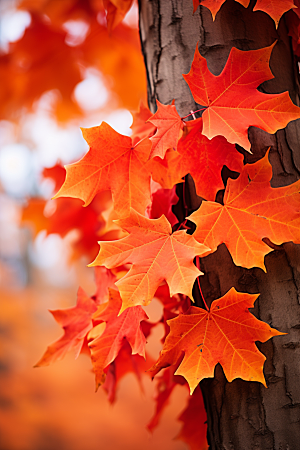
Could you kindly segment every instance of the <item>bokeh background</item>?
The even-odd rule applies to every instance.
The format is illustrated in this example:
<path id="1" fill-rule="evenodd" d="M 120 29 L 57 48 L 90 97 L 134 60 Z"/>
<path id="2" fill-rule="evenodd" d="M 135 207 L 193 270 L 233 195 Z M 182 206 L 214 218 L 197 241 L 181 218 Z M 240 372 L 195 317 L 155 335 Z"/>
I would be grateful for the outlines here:
<path id="1" fill-rule="evenodd" d="M 106 392 L 100 388 L 96 394 L 90 360 L 84 354 L 75 360 L 72 354 L 50 367 L 32 368 L 44 352 L 48 344 L 59 338 L 62 332 L 48 310 L 74 306 L 79 285 L 91 296 L 95 291 L 94 270 L 86 266 L 92 260 L 83 252 L 74 256 L 74 243 L 78 237 L 78 229 L 70 230 L 66 233 L 47 233 L 43 228 L 43 218 L 51 213 L 54 182 L 42 176 L 44 169 L 59 163 L 64 165 L 79 159 L 88 149 L 79 127 L 97 126 L 104 120 L 120 133 L 130 135 L 132 116 L 129 111 L 138 110 L 139 100 L 146 100 L 146 83 L 142 57 L 139 48 L 137 6 L 134 2 L 122 23 L 109 33 L 102 0 L 0 0 L 0 357 L 0 450 L 92 450 L 96 449 L 133 450 L 183 450 L 188 448 L 182 441 L 174 440 L 180 429 L 180 422 L 176 420 L 186 405 L 188 394 L 186 387 L 177 386 L 156 430 L 151 435 L 146 427 L 154 412 L 155 383 L 146 374 L 140 386 L 133 374 L 126 375 L 119 384 L 116 402 L 112 405 L 108 402 Z M 160 349 L 163 329 L 158 326 L 149 340 L 148 351 L 155 359 Z M 161 312 L 159 304 L 154 302 L 147 310 L 149 317 L 157 320 Z M 43 210 L 32 207 L 32 200 L 42 202 Z"/>

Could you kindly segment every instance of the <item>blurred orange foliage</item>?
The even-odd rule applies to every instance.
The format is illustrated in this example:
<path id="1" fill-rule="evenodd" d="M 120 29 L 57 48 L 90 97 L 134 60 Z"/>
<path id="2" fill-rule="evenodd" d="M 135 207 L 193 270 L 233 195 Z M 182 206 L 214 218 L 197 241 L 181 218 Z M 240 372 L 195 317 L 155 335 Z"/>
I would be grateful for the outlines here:
<path id="1" fill-rule="evenodd" d="M 77 84 L 83 80 L 84 69 L 90 67 L 98 68 L 103 75 L 106 88 L 113 91 L 112 100 L 114 106 L 137 109 L 140 100 L 146 98 L 146 81 L 145 70 L 139 42 L 138 30 L 121 23 L 119 19 L 113 19 L 115 29 L 111 34 L 106 25 L 106 14 L 102 1 L 67 0 L 62 2 L 55 0 L 23 0 L 18 8 L 28 11 L 31 16 L 31 23 L 19 40 L 10 44 L 8 52 L 0 54 L 0 75 L 2 82 L 0 88 L 0 119 L 17 119 L 24 111 L 32 109 L 36 101 L 47 91 L 55 90 L 56 96 L 54 111 L 58 120 L 66 121 L 84 114 L 74 96 L 74 90 Z M 80 43 L 70 45 L 67 40 L 67 32 L 64 24 L 69 21 L 81 21 L 87 25 L 87 32 Z M 128 8 L 132 2 L 127 0 L 120 17 L 124 17 Z M 118 11 L 123 1 L 113 7 Z M 108 12 L 107 21 L 112 16 Z"/>

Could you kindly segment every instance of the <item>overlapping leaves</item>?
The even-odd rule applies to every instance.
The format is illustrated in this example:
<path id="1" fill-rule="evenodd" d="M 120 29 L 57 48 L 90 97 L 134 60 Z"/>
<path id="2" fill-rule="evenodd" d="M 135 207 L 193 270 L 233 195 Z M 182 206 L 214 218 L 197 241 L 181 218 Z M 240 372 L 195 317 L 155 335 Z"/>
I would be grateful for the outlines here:
<path id="1" fill-rule="evenodd" d="M 209 252 L 208 248 L 194 239 L 183 230 L 172 232 L 171 225 L 163 215 L 160 219 L 148 219 L 131 209 L 130 216 L 125 219 L 120 219 L 117 223 L 131 235 L 116 241 L 100 243 L 100 253 L 91 265 L 105 265 L 108 269 L 129 263 L 133 265 L 128 273 L 116 283 L 119 289 L 123 303 L 121 311 L 132 306 L 149 304 L 161 282 L 165 280 L 169 286 L 171 295 L 181 293 L 193 298 L 192 290 L 195 279 L 202 273 L 193 265 L 193 260 L 198 254 L 203 256 Z"/>
<path id="2" fill-rule="evenodd" d="M 263 159 L 252 165 L 246 165 L 237 180 L 229 180 L 226 188 L 223 205 L 213 202 L 203 202 L 199 209 L 190 216 L 190 220 L 194 221 L 197 226 L 194 236 L 199 242 L 203 242 L 215 252 L 218 245 L 224 242 L 228 248 L 235 264 L 249 268 L 255 266 L 265 269 L 264 262 L 264 257 L 272 249 L 261 239 L 266 238 L 278 245 L 288 241 L 300 243 L 300 180 L 289 186 L 273 189 L 270 185 L 270 180 L 272 176 L 272 169 L 267 154 Z"/>
<path id="3" fill-rule="evenodd" d="M 275 133 L 278 129 L 283 128 L 291 121 L 300 118 L 300 108 L 293 104 L 287 92 L 279 94 L 264 94 L 256 89 L 263 82 L 273 77 L 269 67 L 269 59 L 274 45 L 259 50 L 243 51 L 232 48 L 226 64 L 220 76 L 213 75 L 208 69 L 206 59 L 201 56 L 197 48 L 194 57 L 190 72 L 184 76 L 190 88 L 196 102 L 205 107 L 203 115 L 203 134 L 210 139 L 219 135 L 224 136 L 228 142 L 238 144 L 250 152 L 250 143 L 248 139 L 248 126 L 254 126 L 262 129 L 270 133 Z"/>
<path id="4" fill-rule="evenodd" d="M 93 307 L 86 319 L 75 320 L 75 329 L 69 335 L 68 321 L 60 322 L 65 329 L 65 336 L 53 347 L 57 352 L 61 344 L 65 345 L 63 351 L 87 343 L 96 376 L 96 385 L 104 384 L 112 400 L 115 394 L 115 384 L 122 374 L 136 367 L 138 376 L 143 364 L 141 357 L 145 355 L 145 337 L 154 325 L 147 322 L 142 306 L 148 305 L 156 294 L 164 308 L 162 321 L 165 325 L 166 339 L 161 355 L 151 370 L 154 375 L 163 368 L 169 367 L 158 384 L 157 409 L 149 428 L 154 429 L 178 379 L 186 378 L 192 392 L 203 378 L 213 376 L 215 365 L 220 362 L 229 381 L 238 378 L 265 383 L 263 372 L 264 356 L 255 345 L 256 340 L 263 342 L 281 333 L 255 318 L 249 311 L 258 295 L 239 293 L 233 288 L 225 295 L 212 303 L 209 311 L 190 305 L 194 282 L 202 274 L 193 262 L 197 256 L 205 257 L 222 243 L 227 245 L 235 264 L 249 268 L 255 266 L 264 268 L 264 257 L 270 250 L 264 238 L 278 245 L 288 241 L 300 242 L 300 181 L 288 187 L 273 189 L 270 185 L 272 170 L 267 156 L 255 164 L 243 166 L 243 156 L 236 149 L 234 144 L 239 144 L 249 151 L 248 127 L 256 126 L 272 133 L 300 116 L 300 109 L 292 103 L 287 93 L 279 94 L 263 94 L 257 90 L 259 84 L 273 77 L 268 64 L 272 47 L 245 52 L 233 48 L 223 71 L 217 78 L 209 72 L 205 59 L 196 51 L 191 70 L 185 77 L 197 102 L 206 108 L 201 118 L 186 122 L 177 111 L 174 105 L 163 105 L 158 102 L 158 111 L 153 115 L 144 105 L 134 116 L 132 137 L 122 136 L 105 123 L 93 128 L 83 130 L 83 134 L 90 147 L 88 153 L 78 162 L 67 167 L 67 177 L 56 197 L 67 196 L 82 199 L 87 206 L 97 194 L 111 190 L 115 210 L 119 218 L 115 223 L 128 235 L 120 239 L 100 242 L 100 251 L 92 265 L 107 267 L 103 280 L 106 288 L 107 272 L 120 270 L 115 286 L 119 291 L 110 291 L 109 301 L 98 302 L 97 297 L 87 300 Z M 174 186 L 183 182 L 187 174 L 192 175 L 198 195 L 203 199 L 200 207 L 188 219 L 196 224 L 194 235 L 187 219 L 178 225 L 173 206 L 177 199 Z M 184 426 L 180 436 L 192 446 L 200 440 L 199 436 L 193 436 L 188 427 L 194 406 L 198 408 L 201 400 L 197 392 L 183 416 Z M 225 164 L 229 170 L 241 173 L 236 180 L 228 178 L 226 188 L 222 171 Z M 166 213 L 176 231 L 172 231 L 171 224 L 161 212 Z M 183 210 L 187 210 L 183 193 Z M 109 281 L 116 281 L 114 273 Z M 209 0 L 201 2 L 208 7 Z M 221 7 L 222 1 L 213 3 Z M 101 286 L 101 276 L 96 284 Z M 219 193 L 225 188 L 224 197 Z"/>

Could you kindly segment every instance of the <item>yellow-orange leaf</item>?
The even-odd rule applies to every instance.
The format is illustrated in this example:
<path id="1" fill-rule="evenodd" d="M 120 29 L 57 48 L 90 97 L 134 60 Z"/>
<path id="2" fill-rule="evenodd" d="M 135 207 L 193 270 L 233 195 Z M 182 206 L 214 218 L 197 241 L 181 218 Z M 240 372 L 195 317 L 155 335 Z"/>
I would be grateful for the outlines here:
<path id="1" fill-rule="evenodd" d="M 150 370 L 156 373 L 161 369 L 170 365 L 179 360 L 184 352 L 184 357 L 175 374 L 184 376 L 188 382 L 192 393 L 203 378 L 214 377 L 214 368 L 217 363 L 221 364 L 228 381 L 238 378 L 250 381 L 258 381 L 265 385 L 265 381 L 263 373 L 263 365 L 266 358 L 256 347 L 255 341 L 264 342 L 274 336 L 284 334 L 272 328 L 267 324 L 255 318 L 247 309 L 252 307 L 258 295 L 239 293 L 232 287 L 223 297 L 214 301 L 209 311 L 191 306 L 187 313 L 167 322 L 170 326 L 170 333 L 167 338 L 160 356 L 156 364 Z"/>
<path id="2" fill-rule="evenodd" d="M 194 237 L 215 251 L 220 244 L 224 242 L 228 248 L 235 264 L 248 268 L 258 266 L 265 270 L 264 261 L 264 256 L 270 252 L 270 247 L 263 242 L 262 238 L 268 238 L 274 243 L 278 245 L 288 241 L 300 244 L 300 180 L 287 187 L 271 188 L 270 181 L 273 172 L 267 154 L 263 159 L 254 164 L 245 166 L 241 174 L 237 180 L 228 180 L 224 198 L 224 205 L 212 202 L 203 202 L 199 209 L 192 214 L 189 219 L 198 225 Z"/>
<path id="3" fill-rule="evenodd" d="M 201 273 L 192 262 L 196 255 L 206 255 L 210 251 L 206 246 L 200 244 L 183 230 L 176 231 L 172 234 L 171 226 L 167 219 L 163 216 L 158 219 L 148 219 L 132 209 L 128 218 L 116 221 L 122 228 L 131 234 L 122 239 L 109 242 L 100 242 L 100 253 L 91 265 L 105 265 L 108 269 L 129 263 L 133 264 L 128 273 L 116 283 L 119 289 L 123 303 L 121 312 L 129 307 L 137 305 L 146 305 L 150 303 L 158 287 L 163 280 L 167 280 L 170 290 L 170 294 L 181 293 L 187 295 L 192 299 L 192 290 L 194 281 Z"/>
<path id="4" fill-rule="evenodd" d="M 151 144 L 147 138 L 133 148 L 131 138 L 120 134 L 104 122 L 99 126 L 87 129 L 82 129 L 83 135 L 90 147 L 89 151 L 81 160 L 76 163 L 66 166 L 67 173 L 65 183 L 54 198 L 63 197 L 81 198 L 86 206 L 90 203 L 97 193 L 106 190 L 111 190 L 113 198 L 115 211 L 120 216 L 127 216 L 131 206 L 143 214 L 150 200 L 150 175 L 146 163 L 149 156 Z"/>

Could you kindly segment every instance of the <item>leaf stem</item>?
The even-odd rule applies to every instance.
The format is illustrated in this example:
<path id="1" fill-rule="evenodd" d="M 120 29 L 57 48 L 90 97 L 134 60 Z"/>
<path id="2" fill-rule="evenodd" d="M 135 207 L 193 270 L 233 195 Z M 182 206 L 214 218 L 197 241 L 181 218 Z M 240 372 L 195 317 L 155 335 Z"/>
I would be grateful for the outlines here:
<path id="1" fill-rule="evenodd" d="M 198 287 L 200 292 L 200 294 L 204 304 L 207 311 L 209 312 L 209 309 L 206 302 L 201 288 L 199 276 L 197 278 Z M 200 259 L 198 255 L 196 258 L 196 265 L 199 270 L 200 270 Z"/>
<path id="2" fill-rule="evenodd" d="M 176 231 L 178 231 L 182 228 L 184 228 L 187 221 L 187 219 L 185 219 L 184 222 L 182 222 Z"/>
<path id="3" fill-rule="evenodd" d="M 196 113 L 204 110 L 208 108 L 202 108 L 200 109 L 195 111 L 191 111 L 191 113 L 183 117 L 181 117 L 181 121 L 182 120 L 192 115 L 192 116 Z"/>
<path id="4" fill-rule="evenodd" d="M 188 214 L 188 207 L 186 201 L 185 193 L 186 189 L 186 176 L 184 177 L 183 188 L 183 200 L 184 212 L 184 216 L 185 218 Z"/>

